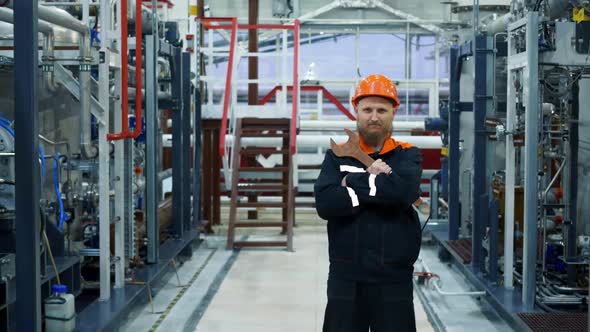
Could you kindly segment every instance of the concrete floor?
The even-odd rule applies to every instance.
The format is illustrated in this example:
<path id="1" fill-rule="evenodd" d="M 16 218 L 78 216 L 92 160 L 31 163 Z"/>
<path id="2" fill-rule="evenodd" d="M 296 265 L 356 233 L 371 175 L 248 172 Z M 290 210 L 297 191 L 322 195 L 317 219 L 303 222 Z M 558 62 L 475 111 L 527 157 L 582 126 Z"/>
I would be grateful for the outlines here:
<path id="1" fill-rule="evenodd" d="M 282 249 L 246 249 L 238 251 L 228 251 L 224 249 L 226 241 L 224 226 L 217 227 L 215 235 L 203 237 L 203 242 L 188 261 L 178 268 L 178 277 L 171 273 L 166 284 L 158 290 L 153 302 L 153 307 L 148 303 L 132 312 L 120 326 L 119 331 L 140 331 L 259 332 L 317 332 L 321 331 L 326 301 L 326 283 L 328 271 L 327 240 L 325 222 L 318 218 L 313 209 L 297 211 L 298 226 L 295 230 L 294 244 L 295 252 L 288 252 Z M 467 298 L 446 298 L 438 296 L 430 290 L 417 285 L 414 301 L 418 331 L 428 332 L 437 330 L 456 331 L 474 330 L 481 331 L 511 331 L 509 327 L 483 302 Z M 426 246 L 421 255 L 438 274 L 446 280 L 444 286 L 454 291 L 468 290 L 468 286 L 457 272 L 443 264 L 436 264 L 436 254 Z M 278 239 L 276 230 L 265 231 L 255 230 L 255 232 L 241 233 L 241 237 L 248 236 L 250 240 Z M 272 219 L 274 212 L 261 213 L 261 217 Z M 427 302 L 426 311 L 420 299 Z M 227 215 L 225 208 L 221 215 Z"/>

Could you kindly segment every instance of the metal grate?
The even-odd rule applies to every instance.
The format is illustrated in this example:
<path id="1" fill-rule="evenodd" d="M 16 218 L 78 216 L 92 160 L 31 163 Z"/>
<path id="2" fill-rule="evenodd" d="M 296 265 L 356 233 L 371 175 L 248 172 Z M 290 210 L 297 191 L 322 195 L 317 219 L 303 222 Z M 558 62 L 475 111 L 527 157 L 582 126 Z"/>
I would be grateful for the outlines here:
<path id="1" fill-rule="evenodd" d="M 518 315 L 530 328 L 534 332 L 583 332 L 587 331 L 588 324 L 588 315 L 584 313 L 519 313 Z"/>

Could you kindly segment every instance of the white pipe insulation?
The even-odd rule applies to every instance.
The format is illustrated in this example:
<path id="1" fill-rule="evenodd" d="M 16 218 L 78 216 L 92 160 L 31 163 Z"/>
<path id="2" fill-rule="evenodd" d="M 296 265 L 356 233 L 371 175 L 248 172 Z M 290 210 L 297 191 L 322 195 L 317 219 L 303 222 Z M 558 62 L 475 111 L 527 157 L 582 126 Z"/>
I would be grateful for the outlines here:
<path id="1" fill-rule="evenodd" d="M 344 135 L 331 136 L 327 135 L 297 135 L 297 147 L 315 147 L 330 148 L 330 138 L 334 139 L 337 144 L 347 142 L 348 136 Z M 438 136 L 406 136 L 394 135 L 393 138 L 397 141 L 409 143 L 421 149 L 440 149 L 442 146 L 441 138 Z M 241 142 L 241 146 L 258 147 L 277 147 L 282 146 L 282 138 L 242 138 Z M 172 134 L 162 134 L 162 141 L 163 147 L 171 147 L 172 143 Z M 226 135 L 226 141 L 229 145 L 233 142 L 234 135 Z M 193 142 L 193 138 L 191 135 L 191 142 Z"/>
<path id="2" fill-rule="evenodd" d="M 318 130 L 316 131 L 325 130 L 338 130 L 340 131 L 345 128 L 347 129 L 356 130 L 357 125 L 356 121 L 348 120 L 301 120 L 299 126 L 301 130 Z M 393 127 L 394 133 L 396 130 L 401 131 L 407 131 L 415 129 L 424 130 L 424 121 L 393 121 Z"/>

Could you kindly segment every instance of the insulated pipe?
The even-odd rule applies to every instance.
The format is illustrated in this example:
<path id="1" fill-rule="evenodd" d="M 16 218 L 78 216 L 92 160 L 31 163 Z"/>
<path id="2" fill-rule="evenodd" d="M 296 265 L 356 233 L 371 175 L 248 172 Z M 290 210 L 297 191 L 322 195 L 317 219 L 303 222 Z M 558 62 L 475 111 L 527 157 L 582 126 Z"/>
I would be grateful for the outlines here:
<path id="1" fill-rule="evenodd" d="M 300 130 L 342 130 L 345 128 L 355 130 L 357 125 L 356 121 L 346 120 L 300 120 Z M 393 128 L 394 132 L 397 130 L 408 131 L 414 129 L 424 130 L 424 121 L 397 121 L 393 123 Z"/>
<path id="2" fill-rule="evenodd" d="M 569 5 L 570 1 L 571 0 L 548 0 L 547 5 L 547 13 L 550 19 L 553 20 L 562 17 L 566 11 Z"/>
<path id="3" fill-rule="evenodd" d="M 89 30 L 87 26 L 72 16 L 65 10 L 54 7 L 42 6 L 38 6 L 38 17 L 42 20 L 64 27 L 68 29 L 76 31 L 82 34 L 88 34 Z M 15 0 L 5 0 L 4 7 L 13 8 Z"/>
<path id="4" fill-rule="evenodd" d="M 508 13 L 504 15 L 491 22 L 484 25 L 483 23 L 479 28 L 486 31 L 488 35 L 493 35 L 497 33 L 502 32 L 506 30 L 508 25 L 509 24 L 514 20 L 514 16 L 510 13 Z"/>
<path id="5" fill-rule="evenodd" d="M 0 7 L 0 21 L 1 21 L 9 23 L 14 24 L 14 13 L 12 9 L 4 8 L 5 7 Z M 38 31 L 46 35 L 51 34 L 53 34 L 53 28 L 51 24 L 47 22 L 42 20 L 38 20 Z"/>
<path id="6" fill-rule="evenodd" d="M 330 144 L 329 138 L 333 138 L 336 143 L 345 143 L 349 137 L 345 135 L 332 136 L 326 135 L 297 135 L 297 147 L 318 147 L 329 148 Z M 395 135 L 393 139 L 409 143 L 420 148 L 429 149 L 439 149 L 443 146 L 440 137 L 436 136 L 399 136 Z M 283 143 L 281 138 L 242 138 L 241 143 L 242 146 L 279 146 Z M 226 135 L 226 139 L 230 144 L 233 140 L 233 135 Z"/>
<path id="7" fill-rule="evenodd" d="M 348 138 L 348 136 L 308 135 L 297 135 L 297 147 L 311 147 L 330 148 L 329 138 L 333 138 L 336 143 L 344 143 Z M 426 149 L 441 149 L 442 145 L 440 137 L 436 136 L 397 136 L 397 135 L 392 138 L 400 141 L 409 143 L 419 148 Z M 282 146 L 282 138 L 242 138 L 241 143 L 242 147 L 267 147 L 272 146 L 277 147 Z M 172 134 L 162 134 L 162 141 L 163 147 L 170 147 L 172 140 Z M 228 143 L 233 142 L 233 135 L 226 135 L 225 138 Z M 191 145 L 195 138 L 191 137 Z"/>
<path id="8" fill-rule="evenodd" d="M 46 21 L 38 20 L 38 31 L 44 35 L 44 39 L 43 48 L 44 52 L 43 55 L 49 58 L 53 58 L 54 44 L 54 33 L 52 25 Z M 14 13 L 11 9 L 0 7 L 0 21 L 9 23 L 14 24 Z M 56 91 L 56 86 L 54 82 L 54 77 L 53 72 L 43 72 L 44 79 L 48 88 L 52 91 Z"/>
<path id="9" fill-rule="evenodd" d="M 82 155 L 87 158 L 94 158 L 97 154 L 97 149 L 91 145 L 90 120 L 90 105 L 91 100 L 90 85 L 90 71 L 80 71 L 79 79 L 80 89 L 80 103 L 81 107 L 80 124 L 80 146 Z M 89 28 L 84 24 L 72 16 L 67 11 L 53 7 L 39 6 L 38 11 L 39 18 L 49 22 L 81 33 L 80 44 L 80 54 L 84 62 L 89 55 L 90 42 L 89 37 Z M 14 0 L 6 0 L 8 1 L 3 5 L 12 9 L 14 5 Z"/>

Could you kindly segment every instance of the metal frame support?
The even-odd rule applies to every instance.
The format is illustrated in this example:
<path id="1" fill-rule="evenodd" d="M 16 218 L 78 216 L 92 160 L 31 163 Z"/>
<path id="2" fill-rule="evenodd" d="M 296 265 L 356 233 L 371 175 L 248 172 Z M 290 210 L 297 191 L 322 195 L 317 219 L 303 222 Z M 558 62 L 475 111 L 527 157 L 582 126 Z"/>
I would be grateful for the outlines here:
<path id="1" fill-rule="evenodd" d="M 506 157 L 505 190 L 504 209 L 505 213 L 504 220 L 504 281 L 503 283 L 505 288 L 510 289 L 514 288 L 514 280 L 513 276 L 514 266 L 514 225 L 515 182 L 516 150 L 514 144 L 514 139 L 513 135 L 506 135 Z M 516 97 L 514 89 L 514 81 L 510 69 L 511 60 L 509 55 L 508 59 L 507 92 L 507 102 L 506 129 L 508 133 L 514 132 L 516 121 Z M 508 52 L 510 53 L 512 49 L 512 43 L 511 38 L 508 38 Z"/>
<path id="2" fill-rule="evenodd" d="M 459 199 L 459 181 L 460 173 L 459 166 L 460 156 L 459 143 L 460 135 L 459 131 L 460 121 L 459 99 L 460 93 L 460 72 L 457 67 L 460 65 L 459 58 L 459 48 L 454 47 L 450 49 L 450 60 L 451 68 L 450 75 L 449 122 L 449 171 L 447 185 L 448 183 L 449 225 L 449 240 L 457 240 L 459 233 L 460 216 Z"/>
<path id="3" fill-rule="evenodd" d="M 438 198 L 439 200 L 439 180 L 441 175 L 441 171 L 439 171 L 432 176 L 430 180 L 430 200 L 431 198 L 430 205 L 431 206 L 430 213 L 430 217 L 433 219 L 438 219 L 440 218 L 439 213 Z"/>
<path id="4" fill-rule="evenodd" d="M 146 217 L 147 239 L 147 262 L 152 264 L 159 262 L 159 229 L 158 218 L 159 188 L 158 173 L 159 168 L 158 157 L 158 107 L 157 92 L 156 58 L 158 42 L 157 35 L 149 35 L 145 37 L 146 53 L 146 73 L 145 77 L 146 81 Z"/>
<path id="5" fill-rule="evenodd" d="M 40 180 L 38 176 L 31 175 L 40 174 L 38 156 L 38 77 L 38 36 L 37 32 L 38 20 L 38 4 L 37 0 L 30 1 L 18 1 L 14 3 L 15 65 L 15 86 L 15 131 L 18 136 L 15 142 L 15 148 L 18 152 L 15 157 L 16 204 L 16 291 L 17 295 L 16 304 L 16 317 L 17 331 L 41 331 L 40 253 L 39 212 Z"/>
<path id="6" fill-rule="evenodd" d="M 122 288 L 125 284 L 125 273 L 126 261 L 125 246 L 126 242 L 125 219 L 124 211 L 126 203 L 126 199 L 117 199 L 114 203 L 113 220 L 115 224 L 115 230 L 114 245 L 115 249 L 114 256 L 117 258 L 114 260 L 115 270 L 115 288 Z M 112 33 L 107 27 L 111 27 L 111 19 L 110 15 L 101 15 L 101 26 L 106 28 L 101 29 L 101 38 L 102 42 L 100 51 L 101 57 L 99 65 L 99 99 L 107 114 L 109 112 L 110 100 L 109 88 L 110 74 L 109 63 L 110 65 L 110 51 L 108 47 Z M 125 155 L 124 144 L 127 144 L 127 140 L 114 140 L 115 147 L 114 170 L 114 190 L 126 197 L 124 170 L 124 165 L 123 160 Z M 121 117 L 115 116 L 115 130 L 120 133 L 122 129 L 122 122 Z M 101 6 L 109 6 L 109 0 L 101 0 Z M 109 272 L 111 266 L 104 266 Z M 120 103 L 116 103 L 116 108 L 120 108 Z M 117 88 L 116 91 L 121 91 Z"/>
<path id="7" fill-rule="evenodd" d="M 526 106 L 525 119 L 525 140 L 524 165 L 525 169 L 524 180 L 524 230 L 523 275 L 523 290 L 522 297 L 525 310 L 533 312 L 535 302 L 536 278 L 537 224 L 538 161 L 539 109 L 538 74 L 538 12 L 529 12 L 527 16 L 526 29 L 526 53 L 527 63 L 525 71 L 526 82 L 525 89 Z"/>
<path id="8" fill-rule="evenodd" d="M 194 160 L 192 173 L 193 179 L 193 225 L 197 227 L 201 225 L 202 215 L 201 205 L 202 199 L 202 178 L 201 180 L 202 172 L 202 129 L 201 118 L 202 102 L 199 89 L 195 89 L 195 97 L 194 122 L 193 135 L 194 139 L 193 156 Z"/>
<path id="9" fill-rule="evenodd" d="M 184 230 L 187 231 L 191 228 L 191 172 L 191 116 L 191 90 L 190 69 L 191 65 L 190 60 L 191 54 L 187 52 L 182 52 L 182 64 L 181 69 L 182 75 L 182 91 L 183 105 L 182 110 L 183 116 L 182 129 L 183 141 L 182 150 L 183 160 L 182 169 L 183 201 L 183 217 L 182 222 L 184 226 Z"/>
<path id="10" fill-rule="evenodd" d="M 490 229 L 489 244 L 489 254 L 488 277 L 492 283 L 497 283 L 498 279 L 498 248 L 499 214 L 499 203 L 497 200 L 493 199 L 490 203 L 488 212 Z M 487 202 L 487 195 L 485 195 Z"/>
<path id="11" fill-rule="evenodd" d="M 489 183 L 486 169 L 487 161 L 486 151 L 487 139 L 485 121 L 488 109 L 492 108 L 493 97 L 488 82 L 488 57 L 493 56 L 492 39 L 482 35 L 476 37 L 474 42 L 475 50 L 475 83 L 473 108 L 474 128 L 473 179 L 473 205 L 472 250 L 472 259 L 471 263 L 474 270 L 477 271 L 484 269 L 483 258 L 483 249 L 482 245 L 485 228 L 488 219 L 487 215 L 489 202 L 483 200 L 484 196 L 487 197 Z"/>
<path id="12" fill-rule="evenodd" d="M 183 236 L 184 204 L 183 167 L 184 163 L 183 156 L 183 113 L 183 86 L 182 63 L 181 50 L 175 47 L 174 51 L 172 65 L 172 73 L 173 77 L 172 84 L 172 96 L 174 107 L 172 111 L 172 200 L 173 216 L 172 221 L 174 233 L 178 238 Z"/>
<path id="13" fill-rule="evenodd" d="M 99 245 L 100 255 L 99 259 L 100 271 L 100 292 L 99 301 L 106 301 L 110 299 L 111 295 L 111 272 L 110 265 L 111 261 L 110 238 L 110 226 L 111 222 L 110 213 L 110 148 L 107 139 L 107 135 L 109 131 L 109 106 L 110 102 L 109 85 L 109 64 L 110 52 L 108 48 L 109 30 L 105 28 L 101 33 L 101 37 L 103 41 L 100 51 L 104 56 L 99 65 L 99 101 L 103 105 L 105 111 L 98 120 L 99 132 L 99 151 L 98 155 L 99 169 L 99 216 Z M 120 223 L 115 223 L 115 256 L 121 255 L 121 250 L 124 250 L 124 231 L 121 233 L 123 237 L 119 237 Z M 124 263 L 119 260 L 124 260 L 124 251 L 123 255 L 116 263 L 115 276 L 117 282 L 124 283 Z M 101 15 L 101 26 L 110 27 L 110 19 L 109 15 Z M 102 1 L 102 5 L 108 6 L 108 1 Z"/>

